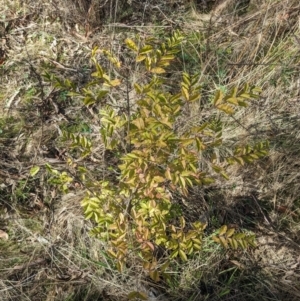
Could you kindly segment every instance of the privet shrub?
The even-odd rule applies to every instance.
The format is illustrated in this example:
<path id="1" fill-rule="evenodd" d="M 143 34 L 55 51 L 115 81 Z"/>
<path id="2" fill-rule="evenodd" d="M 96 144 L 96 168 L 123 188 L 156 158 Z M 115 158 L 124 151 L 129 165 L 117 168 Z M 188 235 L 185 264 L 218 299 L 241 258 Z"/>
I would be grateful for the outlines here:
<path id="1" fill-rule="evenodd" d="M 206 225 L 200 222 L 188 223 L 176 208 L 172 198 L 174 192 L 187 196 L 191 187 L 212 184 L 218 176 L 228 178 L 225 168 L 230 164 L 246 164 L 266 155 L 268 146 L 265 141 L 251 145 L 240 145 L 232 150 L 232 154 L 221 158 L 217 151 L 222 145 L 222 133 L 223 125 L 216 112 L 232 115 L 238 108 L 247 106 L 247 102 L 258 97 L 260 89 L 245 84 L 242 88 L 234 87 L 227 95 L 218 90 L 208 110 L 211 117 L 181 130 L 177 121 L 190 107 L 199 102 L 201 89 L 198 76 L 182 72 L 176 92 L 168 91 L 168 78 L 162 78 L 168 68 L 172 69 L 172 65 L 184 38 L 177 30 L 171 37 L 159 44 L 153 38 L 138 44 L 130 39 L 126 39 L 126 45 L 133 53 L 136 61 L 144 70 L 132 85 L 135 90 L 136 98 L 133 105 L 128 99 L 126 106 L 117 109 L 105 97 L 120 85 L 122 78 L 111 78 L 103 69 L 96 58 L 100 50 L 94 49 L 91 58 L 96 70 L 92 75 L 94 79 L 79 91 L 70 80 L 62 80 L 47 74 L 48 79 L 55 82 L 57 87 L 68 90 L 72 96 L 80 97 L 86 106 L 102 103 L 100 114 L 102 140 L 106 148 L 118 158 L 120 165 L 111 167 L 112 171 L 107 177 L 96 181 L 91 181 L 86 177 L 87 170 L 82 167 L 78 168 L 82 181 L 88 189 L 85 198 L 81 201 L 85 217 L 93 221 L 95 226 L 90 232 L 108 243 L 107 253 L 115 260 L 119 272 L 123 270 L 130 254 L 134 253 L 141 260 L 143 267 L 156 282 L 164 275 L 172 259 L 186 261 L 192 255 L 200 251 Z M 226 248 L 230 247 L 234 249 L 255 245 L 254 236 L 238 233 L 224 225 L 213 237 L 214 241 Z M 82 156 L 88 156 L 93 146 L 85 136 L 65 133 L 65 137 L 72 140 L 73 146 L 82 150 Z M 107 51 L 101 51 L 114 66 L 114 70 L 120 69 L 117 74 L 122 73 L 121 64 L 113 54 Z M 60 174 L 49 166 L 48 167 L 53 176 L 51 182 L 59 183 L 65 192 L 66 184 Z M 207 170 L 201 169 L 201 158 L 204 153 L 207 163 Z M 158 265 L 157 249 L 164 250 L 162 262 Z"/>

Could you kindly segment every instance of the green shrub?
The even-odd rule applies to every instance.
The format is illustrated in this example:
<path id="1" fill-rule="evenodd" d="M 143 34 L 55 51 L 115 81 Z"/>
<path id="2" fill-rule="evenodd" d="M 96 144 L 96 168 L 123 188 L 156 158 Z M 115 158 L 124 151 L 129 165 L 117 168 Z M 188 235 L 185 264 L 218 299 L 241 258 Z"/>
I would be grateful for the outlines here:
<path id="1" fill-rule="evenodd" d="M 86 197 L 81 201 L 86 218 L 92 220 L 95 226 L 90 232 L 109 244 L 108 254 L 115 259 L 119 271 L 123 270 L 130 254 L 134 253 L 141 261 L 143 266 L 156 281 L 163 276 L 171 261 L 177 259 L 185 261 L 192 255 L 200 251 L 206 225 L 200 222 L 188 223 L 176 208 L 172 197 L 175 192 L 187 197 L 192 187 L 211 184 L 220 176 L 227 179 L 226 168 L 229 164 L 241 164 L 250 163 L 267 154 L 268 142 L 260 142 L 253 145 L 240 145 L 224 156 L 219 155 L 218 149 L 223 146 L 222 135 L 224 125 L 219 117 L 220 113 L 232 115 L 238 108 L 247 106 L 247 102 L 259 95 L 261 89 L 245 84 L 242 88 L 234 87 L 227 95 L 218 90 L 207 111 L 209 118 L 183 128 L 178 120 L 185 117 L 185 112 L 195 109 L 201 97 L 200 93 L 199 76 L 182 72 L 181 77 L 176 84 L 177 91 L 170 93 L 168 78 L 163 76 L 168 68 L 171 69 L 184 37 L 177 30 L 171 37 L 160 43 L 152 39 L 136 44 L 132 39 L 126 39 L 126 45 L 133 52 L 136 62 L 144 68 L 136 82 L 130 83 L 134 87 L 136 98 L 133 104 L 128 99 L 125 105 L 117 109 L 106 97 L 122 84 L 122 78 L 111 78 L 103 69 L 96 58 L 99 50 L 93 49 L 92 60 L 96 71 L 91 75 L 94 79 L 79 91 L 70 80 L 61 80 L 48 74 L 47 78 L 55 82 L 57 87 L 68 90 L 70 95 L 82 98 L 84 105 L 88 106 L 100 104 L 101 136 L 106 149 L 112 152 L 120 164 L 110 167 L 114 172 L 97 181 L 87 180 L 87 169 L 80 167 L 81 180 L 88 188 Z M 255 245 L 254 237 L 223 226 L 213 237 L 214 241 L 226 248 L 244 248 Z M 89 155 L 93 146 L 86 136 L 65 133 L 65 137 L 70 138 L 74 147 L 81 149 L 83 158 Z M 124 70 L 116 57 L 108 51 L 102 51 L 120 75 Z M 63 191 L 70 182 L 70 177 L 60 176 L 52 169 L 52 173 L 59 181 Z M 159 249 L 164 249 L 165 255 L 162 264 L 158 265 L 157 253 Z M 204 156 L 206 164 L 200 162 Z"/>

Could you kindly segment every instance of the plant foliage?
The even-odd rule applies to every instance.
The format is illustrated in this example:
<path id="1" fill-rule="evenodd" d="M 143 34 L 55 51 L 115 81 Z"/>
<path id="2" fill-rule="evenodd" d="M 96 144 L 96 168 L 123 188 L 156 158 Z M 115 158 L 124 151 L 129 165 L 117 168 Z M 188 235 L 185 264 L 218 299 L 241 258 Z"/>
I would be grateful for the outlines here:
<path id="1" fill-rule="evenodd" d="M 121 154 L 119 159 L 120 165 L 111 167 L 115 170 L 115 176 L 89 182 L 84 175 L 84 169 L 81 169 L 82 181 L 89 189 L 82 203 L 85 217 L 93 221 L 95 226 L 90 232 L 108 243 L 110 256 L 115 259 L 118 270 L 123 270 L 131 253 L 137 254 L 153 280 L 158 281 L 165 273 L 171 261 L 177 259 L 185 261 L 192 255 L 200 251 L 206 225 L 199 222 L 189 223 L 175 209 L 172 195 L 176 192 L 188 197 L 189 189 L 196 186 L 212 184 L 219 175 L 227 179 L 226 168 L 227 164 L 240 164 L 251 163 L 267 154 L 268 142 L 262 142 L 252 145 L 238 145 L 228 156 L 221 157 L 217 151 L 223 143 L 222 134 L 224 125 L 216 113 L 233 115 L 239 107 L 245 107 L 250 100 L 258 97 L 261 89 L 245 84 L 242 88 L 234 87 L 227 95 L 218 90 L 208 109 L 212 118 L 186 128 L 182 131 L 177 121 L 190 108 L 201 99 L 201 87 L 199 83 L 199 76 L 182 72 L 177 91 L 172 93 L 166 88 L 168 79 L 162 77 L 174 61 L 185 36 L 177 31 L 162 43 L 149 39 L 138 44 L 133 39 L 126 39 L 125 43 L 135 57 L 135 61 L 143 67 L 146 81 L 138 78 L 136 82 L 132 83 L 136 97 L 133 106 L 120 110 L 111 105 L 106 96 L 122 84 L 121 79 L 116 78 L 112 79 L 104 70 L 97 60 L 98 49 L 93 50 L 91 59 L 96 71 L 92 74 L 93 80 L 80 90 L 69 80 L 61 80 L 48 74 L 48 78 L 56 83 L 57 87 L 68 90 L 72 96 L 80 97 L 85 105 L 102 104 L 100 112 L 101 128 L 100 132 L 106 149 Z M 255 245 L 255 238 L 223 226 L 212 239 L 226 248 L 244 248 Z M 91 143 L 87 138 L 72 134 L 64 133 L 65 137 L 71 139 L 73 148 L 76 146 L 82 150 L 82 156 L 88 156 L 92 147 Z M 56 178 L 56 183 L 61 182 L 63 191 L 71 180 L 64 174 L 60 175 L 48 166 L 48 168 Z M 121 64 L 113 54 L 107 51 L 102 52 L 118 71 L 118 75 L 122 73 Z M 163 264 L 158 264 L 157 249 L 163 249 L 165 253 Z M 203 169 L 201 158 L 204 153 L 209 163 L 207 169 Z"/>

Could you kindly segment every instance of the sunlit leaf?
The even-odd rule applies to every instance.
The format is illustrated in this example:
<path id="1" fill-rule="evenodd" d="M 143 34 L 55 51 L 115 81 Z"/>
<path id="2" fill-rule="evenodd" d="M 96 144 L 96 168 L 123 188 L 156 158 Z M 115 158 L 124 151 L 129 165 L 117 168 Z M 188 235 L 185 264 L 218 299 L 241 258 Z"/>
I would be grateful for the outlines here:
<path id="1" fill-rule="evenodd" d="M 29 173 L 31 174 L 29 175 L 33 177 L 34 176 L 39 172 L 40 168 L 39 166 L 35 166 L 31 168 Z"/>
<path id="2" fill-rule="evenodd" d="M 225 234 L 227 230 L 227 225 L 224 225 L 220 228 L 219 233 L 220 236 Z"/>
<path id="3" fill-rule="evenodd" d="M 216 243 L 220 243 L 220 239 L 216 236 L 212 236 L 212 238 Z"/>
<path id="4" fill-rule="evenodd" d="M 160 67 L 154 67 L 156 68 L 152 68 L 150 71 L 155 74 L 161 74 L 166 72 L 165 69 L 164 69 Z"/>
<path id="5" fill-rule="evenodd" d="M 218 90 L 216 93 L 213 103 L 215 106 L 219 106 L 223 99 L 223 94 L 221 90 Z"/>
<path id="6" fill-rule="evenodd" d="M 222 236 L 219 236 L 219 239 L 222 246 L 227 249 L 228 247 L 228 243 L 226 239 Z"/>
<path id="7" fill-rule="evenodd" d="M 125 42 L 128 47 L 129 48 L 134 51 L 136 52 L 138 51 L 138 47 L 137 46 L 133 40 L 129 38 L 125 39 Z"/>
<path id="8" fill-rule="evenodd" d="M 229 229 L 226 233 L 226 236 L 229 237 L 230 237 L 235 233 L 235 229 L 233 228 Z"/>
<path id="9" fill-rule="evenodd" d="M 181 89 L 182 94 L 187 101 L 189 98 L 189 93 L 187 88 L 183 87 Z"/>
<path id="10" fill-rule="evenodd" d="M 148 53 L 152 51 L 153 49 L 154 48 L 150 45 L 146 45 L 140 49 L 139 54 L 139 55 L 143 55 Z"/>
<path id="11" fill-rule="evenodd" d="M 180 249 L 179 251 L 179 255 L 180 257 L 183 261 L 187 261 L 187 257 L 184 251 Z"/>
<path id="12" fill-rule="evenodd" d="M 218 109 L 223 111 L 228 114 L 231 115 L 234 113 L 234 109 L 229 105 L 225 104 L 219 104 L 217 107 Z"/>
<path id="13" fill-rule="evenodd" d="M 136 62 L 140 62 L 146 59 L 147 56 L 145 55 L 138 55 L 136 58 Z"/>

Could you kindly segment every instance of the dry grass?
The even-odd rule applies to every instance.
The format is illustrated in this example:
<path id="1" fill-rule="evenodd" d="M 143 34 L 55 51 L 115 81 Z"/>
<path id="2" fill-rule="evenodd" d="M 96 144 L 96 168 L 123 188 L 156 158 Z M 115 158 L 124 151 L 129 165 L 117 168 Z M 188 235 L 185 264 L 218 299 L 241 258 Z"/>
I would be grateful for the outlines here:
<path id="1" fill-rule="evenodd" d="M 184 7 L 180 1 L 174 1 L 174 8 L 159 1 L 132 3 L 133 10 L 120 9 L 122 2 L 106 1 L 106 6 L 96 8 L 93 0 L 88 8 L 85 1 L 68 1 L 60 6 L 54 1 L 15 1 L 2 0 L 0 11 L 0 79 L 0 229 L 9 235 L 0 239 L 0 300 L 125 300 L 128 293 L 134 290 L 161 296 L 152 300 L 265 300 L 300 300 L 300 225 L 299 173 L 300 129 L 300 82 L 299 78 L 300 46 L 300 6 L 297 0 L 270 1 L 250 1 L 247 9 L 241 9 L 236 5 L 237 1 L 224 1 L 219 5 L 211 6 L 212 1 L 202 1 L 206 10 L 200 11 L 195 4 Z M 246 81 L 263 87 L 263 96 L 233 118 L 223 119 L 229 126 L 224 135 L 225 145 L 245 141 L 268 139 L 271 147 L 270 155 L 253 166 L 229 169 L 230 179 L 200 192 L 204 196 L 195 206 L 207 207 L 211 231 L 224 222 L 256 233 L 259 244 L 258 249 L 239 253 L 225 252 L 206 242 L 202 253 L 185 265 L 174 265 L 174 275 L 172 283 L 153 284 L 140 270 L 133 255 L 131 265 L 123 275 L 116 272 L 113 263 L 106 255 L 104 243 L 87 235 L 91 225 L 83 219 L 80 204 L 83 187 L 74 187 L 70 194 L 63 196 L 47 182 L 47 174 L 42 170 L 34 180 L 29 175 L 30 168 L 35 165 L 43 166 L 47 161 L 64 171 L 68 168 L 63 160 L 64 145 L 60 139 L 60 130 L 68 127 L 77 132 L 85 124 L 96 130 L 99 126 L 92 111 L 82 109 L 79 103 L 54 90 L 52 86 L 40 76 L 46 69 L 63 76 L 72 77 L 80 86 L 90 74 L 89 53 L 94 44 L 116 51 L 121 58 L 127 57 L 121 46 L 125 37 L 138 33 L 142 36 L 161 35 L 179 25 L 188 38 L 182 49 L 182 62 L 188 72 L 200 72 L 203 86 L 203 105 L 216 88 L 228 89 L 232 86 Z M 129 69 L 130 78 L 138 73 L 133 64 Z M 97 173 L 97 155 L 96 151 L 93 165 Z"/>

